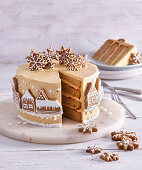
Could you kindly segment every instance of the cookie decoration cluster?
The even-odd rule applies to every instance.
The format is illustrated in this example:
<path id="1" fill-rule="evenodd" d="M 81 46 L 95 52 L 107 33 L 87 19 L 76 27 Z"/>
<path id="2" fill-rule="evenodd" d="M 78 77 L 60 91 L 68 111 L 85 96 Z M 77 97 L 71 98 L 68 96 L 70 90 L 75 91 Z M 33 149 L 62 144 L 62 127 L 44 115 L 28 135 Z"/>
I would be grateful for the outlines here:
<path id="1" fill-rule="evenodd" d="M 26 60 L 29 64 L 29 68 L 31 71 L 40 70 L 41 70 L 47 67 L 52 68 L 54 68 L 55 64 L 54 62 L 53 64 L 53 60 L 56 60 L 60 62 L 58 63 L 67 67 L 67 70 L 72 71 L 77 71 L 81 68 L 87 66 L 88 59 L 86 54 L 84 55 L 78 55 L 78 57 L 75 53 L 71 53 L 71 48 L 64 49 L 66 48 L 63 46 L 62 45 L 61 50 L 55 50 L 57 51 L 53 54 L 54 50 L 55 51 L 51 46 L 46 52 L 42 52 L 36 53 L 32 50 L 30 53 L 30 55 L 26 57 Z"/>
<path id="2" fill-rule="evenodd" d="M 119 160 L 119 157 L 117 153 L 107 152 L 106 152 L 102 154 L 101 153 L 100 158 L 108 162 L 112 161 L 116 161 Z"/>
<path id="3" fill-rule="evenodd" d="M 29 64 L 29 69 L 33 71 L 37 70 L 41 70 L 45 68 L 47 65 L 49 68 L 53 68 L 55 64 L 53 63 L 53 59 L 54 59 L 58 60 L 56 56 L 57 55 L 53 55 L 51 54 L 55 51 L 54 50 L 51 46 L 48 50 L 47 48 L 47 52 L 42 52 L 36 53 L 32 50 L 31 49 L 30 55 L 25 58 L 26 60 Z"/>
<path id="4" fill-rule="evenodd" d="M 87 147 L 86 152 L 94 154 L 101 153 L 102 149 L 101 147 L 94 146 L 92 147 Z"/>
<path id="5" fill-rule="evenodd" d="M 142 63 L 142 57 L 139 52 L 136 54 L 131 54 L 130 58 L 129 59 L 129 63 L 130 65 L 134 65 Z"/>
<path id="6" fill-rule="evenodd" d="M 105 161 L 110 162 L 111 161 L 115 161 L 119 160 L 119 157 L 117 153 L 107 152 L 103 152 L 105 153 L 100 154 L 100 158 L 104 160 Z M 103 149 L 100 147 L 95 146 L 91 147 L 87 147 L 86 152 L 93 154 L 97 154 L 101 153 Z"/>
<path id="7" fill-rule="evenodd" d="M 83 132 L 83 134 L 90 133 L 88 134 L 92 134 L 92 132 L 97 132 L 98 130 L 97 126 L 92 123 L 87 123 L 85 124 L 81 124 L 78 126 L 78 130 L 79 132 Z"/>
<path id="8" fill-rule="evenodd" d="M 116 141 L 120 141 L 121 140 L 125 137 L 128 137 L 132 139 L 133 140 L 137 140 L 136 132 L 132 131 L 127 132 L 129 131 L 124 131 L 120 130 L 122 131 L 118 132 L 115 131 L 111 133 L 112 139 L 112 140 Z"/>
<path id="9" fill-rule="evenodd" d="M 56 55 L 58 56 L 59 60 L 59 64 L 67 66 L 67 69 L 70 71 L 78 71 L 80 67 L 81 68 L 85 66 L 87 66 L 87 61 L 88 63 L 87 56 L 86 54 L 82 56 L 80 55 L 77 56 L 75 53 L 71 53 L 71 48 L 65 49 L 65 48 L 63 45 L 60 51 L 56 51 Z"/>
<path id="10" fill-rule="evenodd" d="M 115 132 L 115 131 L 111 133 L 112 138 L 113 139 L 111 140 L 118 141 L 116 144 L 118 148 L 125 151 L 129 150 L 133 151 L 135 149 L 139 147 L 139 145 L 137 141 L 138 137 L 137 139 L 136 132 L 132 131 L 122 131 L 122 130 L 119 132 Z"/>
<path id="11" fill-rule="evenodd" d="M 137 148 L 139 147 L 139 145 L 137 141 L 137 139 L 136 132 L 132 131 L 124 131 L 120 130 L 122 131 L 118 132 L 115 131 L 111 133 L 112 139 L 112 140 L 117 141 L 116 146 L 117 144 L 117 147 L 121 150 L 127 151 L 128 150 L 132 151 Z M 101 153 L 100 156 L 99 157 L 103 160 L 108 162 L 115 161 L 119 160 L 119 156 L 118 153 L 108 152 L 110 151 L 102 153 L 101 154 L 102 150 L 104 150 L 100 147 L 94 146 L 92 147 L 87 147 L 86 152 L 93 154 L 96 154 Z"/>

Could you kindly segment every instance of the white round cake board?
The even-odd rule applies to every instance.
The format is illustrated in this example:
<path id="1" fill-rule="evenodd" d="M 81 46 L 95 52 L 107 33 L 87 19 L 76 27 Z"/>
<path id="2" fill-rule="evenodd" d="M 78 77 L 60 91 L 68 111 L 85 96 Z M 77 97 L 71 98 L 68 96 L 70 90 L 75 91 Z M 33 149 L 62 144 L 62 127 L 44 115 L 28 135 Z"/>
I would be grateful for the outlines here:
<path id="1" fill-rule="evenodd" d="M 123 109 L 120 105 L 113 101 L 107 98 L 103 98 L 103 99 L 100 105 L 100 108 L 105 107 L 104 111 L 100 109 L 100 113 L 99 115 L 94 121 L 98 128 L 98 132 L 94 132 L 91 134 L 87 134 L 89 133 L 83 134 L 82 132 L 78 132 L 78 127 L 79 123 L 68 119 L 67 118 L 63 118 L 63 126 L 60 128 L 53 128 L 41 127 L 33 125 L 27 124 L 19 119 L 17 117 L 17 110 L 15 104 L 11 98 L 0 102 L 0 133 L 10 138 L 11 138 L 23 141 L 36 143 L 53 144 L 64 144 L 82 142 L 91 140 L 106 136 L 107 135 L 111 133 L 112 131 L 120 129 L 124 123 L 125 113 Z"/>

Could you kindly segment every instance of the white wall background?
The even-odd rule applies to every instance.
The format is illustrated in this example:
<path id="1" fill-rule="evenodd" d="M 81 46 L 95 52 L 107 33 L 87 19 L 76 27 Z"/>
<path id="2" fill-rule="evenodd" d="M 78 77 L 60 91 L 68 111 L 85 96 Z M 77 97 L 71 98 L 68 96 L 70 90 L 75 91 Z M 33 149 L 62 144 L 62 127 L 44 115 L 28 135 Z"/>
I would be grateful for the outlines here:
<path id="1" fill-rule="evenodd" d="M 24 62 L 25 55 L 28 55 L 30 50 L 33 49 L 39 51 L 45 50 L 47 48 L 51 45 L 55 48 L 60 48 L 61 45 L 72 46 L 74 51 L 76 51 L 79 53 L 85 53 L 92 54 L 106 39 L 111 38 L 123 38 L 127 39 L 130 43 L 135 44 L 140 50 L 142 41 L 141 39 L 142 31 L 142 0 L 69 0 L 4 0 L 0 0 L 0 64 L 9 64 L 20 63 Z"/>

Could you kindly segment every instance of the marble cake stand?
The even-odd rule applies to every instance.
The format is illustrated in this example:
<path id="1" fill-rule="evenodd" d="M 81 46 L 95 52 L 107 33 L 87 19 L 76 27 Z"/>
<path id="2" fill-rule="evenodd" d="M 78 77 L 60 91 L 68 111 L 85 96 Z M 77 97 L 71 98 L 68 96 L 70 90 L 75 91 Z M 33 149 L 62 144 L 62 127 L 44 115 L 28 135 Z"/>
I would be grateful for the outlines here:
<path id="1" fill-rule="evenodd" d="M 113 101 L 107 98 L 103 98 L 103 99 L 100 106 L 100 114 L 96 120 L 94 121 L 95 123 L 98 127 L 98 132 L 94 132 L 91 134 L 83 134 L 80 132 L 78 132 L 78 127 L 79 123 L 68 119 L 66 118 L 63 119 L 63 127 L 61 128 L 47 128 L 31 125 L 24 122 L 17 118 L 17 112 L 16 107 L 12 99 L 10 98 L 8 99 L 0 102 L 0 133 L 10 138 L 11 138 L 23 141 L 36 143 L 55 144 L 61 144 L 74 143 L 87 141 L 106 136 L 107 135 L 112 131 L 120 129 L 123 126 L 125 115 L 123 108 L 120 105 Z"/>

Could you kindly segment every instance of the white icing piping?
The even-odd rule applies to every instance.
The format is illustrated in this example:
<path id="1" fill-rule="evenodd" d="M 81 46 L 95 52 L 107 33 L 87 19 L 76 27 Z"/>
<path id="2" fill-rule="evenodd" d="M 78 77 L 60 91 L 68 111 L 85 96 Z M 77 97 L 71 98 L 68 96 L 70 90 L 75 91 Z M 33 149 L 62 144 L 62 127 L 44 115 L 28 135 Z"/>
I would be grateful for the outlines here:
<path id="1" fill-rule="evenodd" d="M 93 111 L 98 105 L 99 107 L 100 102 L 101 104 L 101 99 L 103 98 L 101 98 L 98 103 L 98 104 L 93 106 L 93 107 L 86 109 L 83 111 L 86 112 Z"/>
<path id="2" fill-rule="evenodd" d="M 84 119 L 83 122 L 85 124 L 91 121 L 92 121 L 98 117 L 100 112 L 100 111 L 99 107 L 97 113 L 95 116 L 88 119 Z"/>
<path id="3" fill-rule="evenodd" d="M 42 119 L 46 118 L 48 121 L 49 117 L 51 120 L 53 116 L 55 121 L 56 120 L 58 115 L 59 117 L 61 114 L 59 111 L 58 114 L 53 113 L 55 114 L 40 114 L 36 113 L 36 114 L 33 112 L 31 112 L 21 109 L 22 112 L 27 114 L 30 115 L 37 117 L 40 117 Z"/>
<path id="4" fill-rule="evenodd" d="M 18 115 L 18 119 L 19 118 L 24 121 L 30 124 L 31 124 L 43 127 L 49 127 L 53 128 L 53 127 L 57 128 L 62 127 L 62 124 L 61 123 L 55 124 L 48 124 L 35 122 L 28 120 L 24 118 L 20 115 Z"/>
<path id="5" fill-rule="evenodd" d="M 24 97 L 26 99 L 30 99 L 34 101 L 33 95 L 32 97 L 28 90 L 26 90 L 26 91 L 22 97 L 21 99 L 23 102 Z"/>
<path id="6" fill-rule="evenodd" d="M 83 111 L 87 112 L 92 111 L 98 106 L 100 105 L 98 104 L 100 104 L 103 97 L 104 96 L 103 87 L 101 84 L 101 80 L 99 78 L 98 91 L 98 95 L 99 99 L 98 97 L 98 103 L 95 105 L 91 107 L 89 107 Z"/>
<path id="7" fill-rule="evenodd" d="M 57 100 L 37 100 L 36 98 L 36 106 L 40 108 L 45 106 L 46 107 L 51 107 L 60 108 L 61 106 Z"/>

